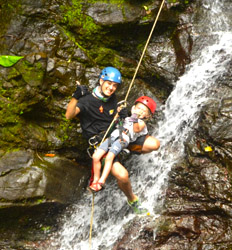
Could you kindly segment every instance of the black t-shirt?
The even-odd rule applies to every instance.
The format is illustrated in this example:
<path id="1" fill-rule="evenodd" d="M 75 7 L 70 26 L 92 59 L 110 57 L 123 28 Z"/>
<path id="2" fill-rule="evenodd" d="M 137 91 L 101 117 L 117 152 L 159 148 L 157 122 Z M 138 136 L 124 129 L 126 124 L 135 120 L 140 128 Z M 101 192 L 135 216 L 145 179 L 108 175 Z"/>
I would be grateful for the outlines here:
<path id="1" fill-rule="evenodd" d="M 80 114 L 79 112 L 78 117 L 80 118 L 81 128 L 82 128 L 84 137 L 88 139 L 93 136 L 99 134 L 99 133 L 107 130 L 117 111 L 117 102 L 115 94 L 113 94 L 107 102 L 103 102 L 103 101 L 95 97 L 91 94 L 85 96 L 80 98 L 77 104 L 77 106 L 80 110 Z"/>

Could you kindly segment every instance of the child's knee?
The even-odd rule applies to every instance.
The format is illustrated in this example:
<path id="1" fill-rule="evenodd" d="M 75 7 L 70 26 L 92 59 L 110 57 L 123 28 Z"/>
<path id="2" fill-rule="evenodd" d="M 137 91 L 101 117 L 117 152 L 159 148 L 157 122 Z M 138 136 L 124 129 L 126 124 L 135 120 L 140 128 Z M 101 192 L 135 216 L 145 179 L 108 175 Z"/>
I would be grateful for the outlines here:
<path id="1" fill-rule="evenodd" d="M 92 156 L 92 160 L 95 161 L 93 162 L 100 161 L 100 159 L 99 155 L 95 152 Z"/>
<path id="2" fill-rule="evenodd" d="M 114 157 L 115 159 L 115 154 L 112 152 L 108 152 L 106 156 L 106 161 L 113 161 Z"/>

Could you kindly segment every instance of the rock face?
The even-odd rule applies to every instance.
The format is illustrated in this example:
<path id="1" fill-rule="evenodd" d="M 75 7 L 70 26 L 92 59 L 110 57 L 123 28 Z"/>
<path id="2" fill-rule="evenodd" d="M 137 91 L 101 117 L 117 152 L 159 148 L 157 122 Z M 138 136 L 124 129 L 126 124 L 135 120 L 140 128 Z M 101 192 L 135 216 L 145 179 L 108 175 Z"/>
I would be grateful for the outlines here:
<path id="1" fill-rule="evenodd" d="M 5 223 L 1 223 L 0 232 L 1 237 L 0 244 L 2 250 L 5 246 L 12 249 L 17 249 L 26 245 L 31 241 L 42 240 L 46 239 L 47 235 L 57 230 L 58 224 L 57 218 L 64 210 L 67 206 L 80 198 L 86 185 L 86 181 L 89 175 L 87 169 L 70 160 L 56 156 L 52 157 L 44 156 L 40 156 L 31 150 L 20 150 L 7 153 L 0 159 L 0 168 L 1 172 L 0 177 L 0 220 Z"/>
<path id="2" fill-rule="evenodd" d="M 12 205 L 23 206 L 25 205 L 25 200 L 29 200 L 26 203 L 36 204 L 36 200 L 43 201 L 49 200 L 66 204 L 67 203 L 72 201 L 79 196 L 82 189 L 85 184 L 85 180 L 87 177 L 85 168 L 70 160 L 58 157 L 48 157 L 44 156 L 39 158 L 31 151 L 20 150 L 20 151 L 11 152 L 6 154 L 1 158 L 0 163 L 1 174 L 0 183 L 1 195 L 0 193 L 1 207 L 8 207 Z"/>
<path id="3" fill-rule="evenodd" d="M 12 67 L 0 67 L 0 197 L 1 203 L 0 216 L 2 222 L 0 230 L 1 238 L 0 245 L 4 250 L 8 247 L 19 249 L 39 249 L 37 245 L 30 246 L 29 241 L 45 239 L 48 232 L 56 230 L 55 218 L 67 205 L 79 198 L 89 176 L 89 168 L 82 167 L 80 163 L 88 166 L 89 161 L 86 153 L 87 143 L 83 140 L 78 119 L 67 121 L 64 117 L 66 106 L 75 88 L 75 81 L 79 80 L 91 90 L 95 87 L 100 70 L 106 66 L 115 66 L 122 72 L 124 85 L 118 93 L 119 100 L 123 99 L 133 75 L 161 1 L 82 1 L 51 0 L 47 1 L 37 0 L 10 0 L 0 4 L 0 54 L 25 56 Z M 172 169 L 166 197 L 164 214 L 156 221 L 149 218 L 140 221 L 134 221 L 120 242 L 115 245 L 115 249 L 230 249 L 232 240 L 231 225 L 231 214 L 232 118 L 231 112 L 232 102 L 232 92 L 231 73 L 220 77 L 215 90 L 215 99 L 206 104 L 201 113 L 198 130 L 186 141 L 186 159 Z M 192 15 L 198 6 L 191 1 L 169 1 L 165 4 L 128 100 L 133 103 L 135 96 L 148 95 L 155 98 L 159 104 L 165 101 L 173 87 L 175 80 L 184 73 L 186 65 L 192 60 L 192 50 L 200 50 L 201 41 L 193 36 L 191 28 Z M 53 158 L 45 157 L 45 153 L 52 153 L 58 155 Z M 210 147 L 213 151 L 206 152 L 205 147 Z M 209 42 L 211 37 L 203 37 Z M 70 159 L 76 159 L 79 163 L 75 163 Z M 21 233 L 26 227 L 25 234 Z"/>

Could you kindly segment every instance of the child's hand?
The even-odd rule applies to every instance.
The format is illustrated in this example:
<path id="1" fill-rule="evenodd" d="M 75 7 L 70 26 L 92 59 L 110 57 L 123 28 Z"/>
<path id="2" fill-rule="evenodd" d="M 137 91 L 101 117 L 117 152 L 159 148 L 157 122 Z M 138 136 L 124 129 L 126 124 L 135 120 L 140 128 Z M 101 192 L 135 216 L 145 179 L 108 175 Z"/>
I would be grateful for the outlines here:
<path id="1" fill-rule="evenodd" d="M 139 122 L 138 121 L 138 115 L 135 113 L 134 113 L 129 117 L 129 121 L 135 123 Z"/>

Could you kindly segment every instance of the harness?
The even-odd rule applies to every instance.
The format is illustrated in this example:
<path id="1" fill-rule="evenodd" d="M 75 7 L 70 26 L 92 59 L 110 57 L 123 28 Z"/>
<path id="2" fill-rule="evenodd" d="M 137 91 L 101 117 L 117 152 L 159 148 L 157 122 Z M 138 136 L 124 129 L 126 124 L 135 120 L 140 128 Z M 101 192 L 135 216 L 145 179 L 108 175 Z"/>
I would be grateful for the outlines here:
<path id="1" fill-rule="evenodd" d="M 87 148 L 87 152 L 90 158 L 92 158 L 92 155 L 94 151 L 100 144 L 105 134 L 105 131 L 104 131 L 100 133 L 91 137 L 90 139 L 89 137 L 88 144 L 89 142 L 89 147 Z"/>
<path id="2" fill-rule="evenodd" d="M 109 147 L 111 144 L 110 136 L 117 124 L 119 126 L 118 128 L 120 132 L 119 135 L 120 140 L 123 140 L 122 133 L 126 133 L 130 132 L 126 130 L 123 128 L 123 119 L 119 119 L 119 117 L 111 126 L 110 130 L 109 130 L 106 135 L 106 131 L 103 131 L 98 134 L 93 136 L 88 140 L 89 146 L 87 149 L 87 152 L 90 158 L 92 158 L 92 155 L 94 151 L 105 139 L 109 138 L 108 143 L 109 141 Z"/>

